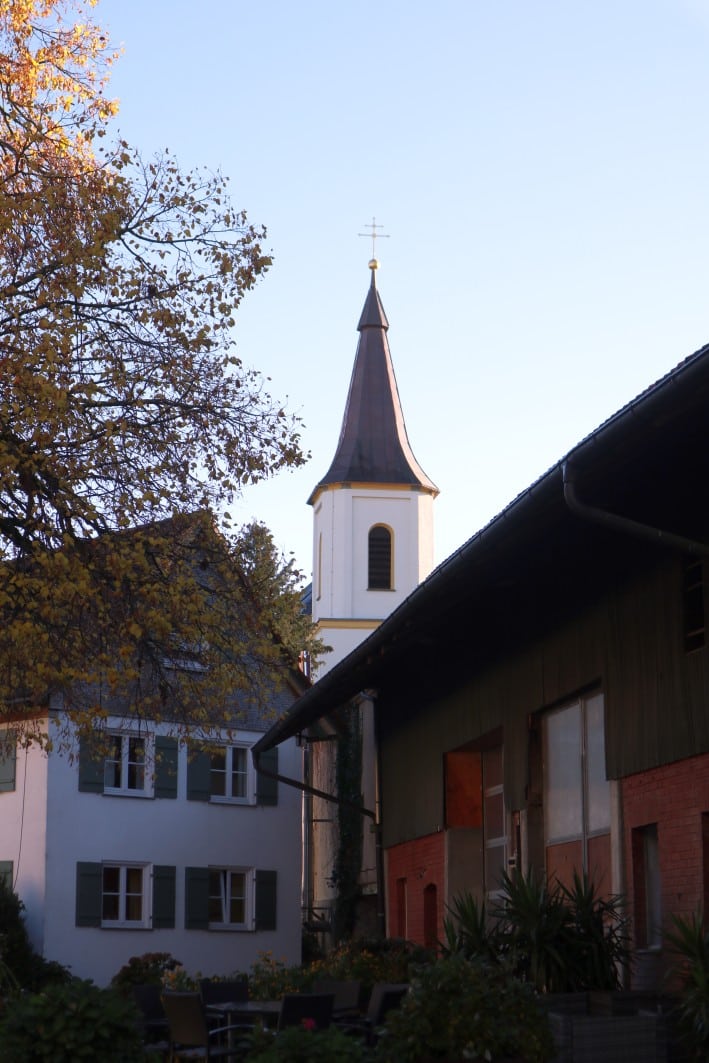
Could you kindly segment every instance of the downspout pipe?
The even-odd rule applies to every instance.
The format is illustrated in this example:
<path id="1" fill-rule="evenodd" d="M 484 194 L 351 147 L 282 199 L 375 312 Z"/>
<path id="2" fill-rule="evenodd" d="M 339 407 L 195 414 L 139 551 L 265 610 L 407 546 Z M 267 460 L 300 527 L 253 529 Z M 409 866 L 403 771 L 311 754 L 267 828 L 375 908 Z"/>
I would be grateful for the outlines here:
<path id="1" fill-rule="evenodd" d="M 562 464 L 563 489 L 564 499 L 571 511 L 584 519 L 598 523 L 608 528 L 638 537 L 657 545 L 675 549 L 693 556 L 709 558 L 709 544 L 686 538 L 633 520 L 584 503 L 578 497 L 575 486 L 575 474 L 572 466 L 567 458 Z"/>

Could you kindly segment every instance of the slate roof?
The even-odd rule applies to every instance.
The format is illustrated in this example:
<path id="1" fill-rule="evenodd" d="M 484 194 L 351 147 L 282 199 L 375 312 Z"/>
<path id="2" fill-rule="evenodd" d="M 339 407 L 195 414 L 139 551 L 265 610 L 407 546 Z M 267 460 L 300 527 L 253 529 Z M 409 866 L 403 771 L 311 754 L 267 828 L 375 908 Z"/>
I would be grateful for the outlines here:
<path id="1" fill-rule="evenodd" d="M 335 456 L 327 472 L 314 489 L 308 501 L 312 505 L 321 490 L 329 486 L 359 483 L 410 486 L 438 495 L 438 489 L 419 465 L 409 444 L 387 337 L 388 322 L 376 285 L 376 264 L 370 264 L 371 272 L 370 286 L 358 325 L 360 334 L 340 436 Z"/>

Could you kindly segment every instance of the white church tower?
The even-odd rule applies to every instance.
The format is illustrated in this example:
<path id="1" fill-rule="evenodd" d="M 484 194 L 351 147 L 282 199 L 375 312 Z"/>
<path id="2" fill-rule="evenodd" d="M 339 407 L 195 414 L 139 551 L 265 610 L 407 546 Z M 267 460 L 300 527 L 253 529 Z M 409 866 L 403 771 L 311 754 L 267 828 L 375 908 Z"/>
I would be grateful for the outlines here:
<path id="1" fill-rule="evenodd" d="M 318 670 L 320 677 L 349 653 L 396 608 L 433 569 L 433 501 L 439 491 L 417 462 L 408 440 L 387 338 L 388 323 L 376 285 L 377 259 L 370 260 L 371 282 L 358 326 L 360 336 L 338 445 L 333 462 L 308 499 L 314 510 L 314 534 L 312 616 L 323 642 L 332 647 Z"/>
<path id="2" fill-rule="evenodd" d="M 377 260 L 370 260 L 371 283 L 357 329 L 360 334 L 340 436 L 334 459 L 308 500 L 314 514 L 312 617 L 323 643 L 333 648 L 318 667 L 316 678 L 322 677 L 361 643 L 429 574 L 433 566 L 433 502 L 439 491 L 417 462 L 408 440 L 387 338 L 388 323 L 376 285 Z M 309 730 L 306 775 L 319 794 L 342 794 L 343 786 L 352 788 L 350 799 L 373 812 L 369 819 L 341 803 L 315 796 L 308 801 L 306 853 L 306 907 L 312 915 L 312 929 L 323 929 L 330 944 L 347 933 L 381 933 L 383 924 L 382 878 L 373 823 L 378 823 L 377 763 L 373 702 L 364 694 L 348 710 L 329 718 L 329 728 Z"/>

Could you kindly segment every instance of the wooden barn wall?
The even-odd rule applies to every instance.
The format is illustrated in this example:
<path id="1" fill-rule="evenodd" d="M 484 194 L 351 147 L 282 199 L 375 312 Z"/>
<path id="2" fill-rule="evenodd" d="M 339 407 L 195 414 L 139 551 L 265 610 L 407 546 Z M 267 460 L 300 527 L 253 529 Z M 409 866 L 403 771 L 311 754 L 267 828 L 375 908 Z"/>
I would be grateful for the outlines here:
<path id="1" fill-rule="evenodd" d="M 609 777 L 618 778 L 709 750 L 709 645 L 688 654 L 683 648 L 682 565 L 677 559 L 662 566 L 649 578 L 635 580 L 607 603 L 607 653 L 606 676 L 607 704 L 607 758 Z M 705 587 L 705 600 L 709 603 Z"/>
<path id="2" fill-rule="evenodd" d="M 384 844 L 388 846 L 442 829 L 445 823 L 443 766 L 445 753 L 465 745 L 502 726 L 504 730 L 506 800 L 510 809 L 523 809 L 527 802 L 529 717 L 586 690 L 601 689 L 605 695 L 607 766 L 609 778 L 616 778 L 709 749 L 709 674 L 706 648 L 686 656 L 682 646 L 681 564 L 671 559 L 659 567 L 616 588 L 561 626 L 500 657 L 495 663 L 471 676 L 464 671 L 443 690 L 445 681 L 458 667 L 437 659 L 435 668 L 442 681 L 434 694 L 425 695 L 415 678 L 380 697 Z"/>

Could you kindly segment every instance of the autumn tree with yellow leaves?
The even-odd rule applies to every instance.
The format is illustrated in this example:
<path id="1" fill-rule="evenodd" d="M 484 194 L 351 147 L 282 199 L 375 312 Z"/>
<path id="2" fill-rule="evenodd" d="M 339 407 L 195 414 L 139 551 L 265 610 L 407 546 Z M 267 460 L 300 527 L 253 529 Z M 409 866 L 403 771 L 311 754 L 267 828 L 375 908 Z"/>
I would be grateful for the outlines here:
<path id="1" fill-rule="evenodd" d="M 111 142 L 111 123 L 116 107 L 106 94 L 107 72 L 115 56 L 92 16 L 93 0 L 0 0 L 0 718 L 21 729 L 51 704 L 62 704 L 67 718 L 89 727 L 121 703 L 133 712 L 206 726 L 229 716 L 239 698 L 253 697 L 253 674 L 270 684 L 285 658 L 292 662 L 313 636 L 297 608 L 296 575 L 261 538 L 258 553 L 286 595 L 277 609 L 269 595 L 255 596 L 249 586 L 254 529 L 230 534 L 223 514 L 244 486 L 303 461 L 297 424 L 267 392 L 261 375 L 243 365 L 233 350 L 234 316 L 241 299 L 270 265 L 261 243 L 265 235 L 229 204 L 224 179 L 208 172 L 183 173 L 170 153 L 143 162 L 125 141 Z"/>

